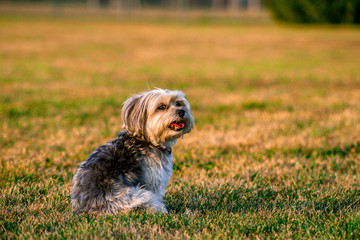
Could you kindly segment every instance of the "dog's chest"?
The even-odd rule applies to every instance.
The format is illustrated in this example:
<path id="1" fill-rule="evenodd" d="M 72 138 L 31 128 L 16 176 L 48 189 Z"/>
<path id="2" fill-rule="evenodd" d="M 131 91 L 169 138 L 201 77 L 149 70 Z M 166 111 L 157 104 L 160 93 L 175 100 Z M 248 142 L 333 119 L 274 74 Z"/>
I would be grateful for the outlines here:
<path id="1" fill-rule="evenodd" d="M 145 157 L 146 159 L 145 160 L 146 164 L 144 165 L 143 172 L 143 176 L 146 188 L 147 188 L 157 194 L 162 195 L 160 196 L 165 196 L 165 192 L 172 173 L 172 155 L 166 155 L 164 154 L 161 159 L 153 159 L 150 157 Z"/>

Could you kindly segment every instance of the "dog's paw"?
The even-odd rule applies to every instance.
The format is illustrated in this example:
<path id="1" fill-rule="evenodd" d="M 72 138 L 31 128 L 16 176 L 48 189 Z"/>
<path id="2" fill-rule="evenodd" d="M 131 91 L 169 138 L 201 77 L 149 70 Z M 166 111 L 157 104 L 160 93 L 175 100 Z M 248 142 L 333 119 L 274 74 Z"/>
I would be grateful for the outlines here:
<path id="1" fill-rule="evenodd" d="M 147 206 L 149 211 L 152 212 L 156 212 L 168 214 L 168 211 L 165 205 L 166 204 L 160 203 L 161 204 L 157 203 L 159 204 L 155 204 L 149 205 Z"/>

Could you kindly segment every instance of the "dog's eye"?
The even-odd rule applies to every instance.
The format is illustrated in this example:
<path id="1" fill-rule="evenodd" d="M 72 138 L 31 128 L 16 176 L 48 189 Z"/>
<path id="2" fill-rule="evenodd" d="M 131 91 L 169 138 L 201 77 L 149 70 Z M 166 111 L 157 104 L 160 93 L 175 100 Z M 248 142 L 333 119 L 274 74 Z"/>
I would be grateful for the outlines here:
<path id="1" fill-rule="evenodd" d="M 158 108 L 158 110 L 165 110 L 166 109 L 166 105 L 162 104 L 164 105 L 160 105 Z"/>
<path id="2" fill-rule="evenodd" d="M 176 102 L 176 107 L 178 107 L 182 106 L 182 103 L 180 102 Z"/>

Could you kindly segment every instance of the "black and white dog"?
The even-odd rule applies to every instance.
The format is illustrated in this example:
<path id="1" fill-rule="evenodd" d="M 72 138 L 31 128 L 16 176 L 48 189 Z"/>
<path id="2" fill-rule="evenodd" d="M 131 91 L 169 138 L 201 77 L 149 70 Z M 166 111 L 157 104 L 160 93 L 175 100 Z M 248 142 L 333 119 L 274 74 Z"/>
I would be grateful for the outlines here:
<path id="1" fill-rule="evenodd" d="M 125 131 L 119 133 L 117 138 L 99 147 L 81 164 L 73 178 L 73 186 L 71 194 L 71 201 L 74 212 L 83 212 L 99 214 L 112 214 L 134 208 L 143 205 L 153 210 L 167 213 L 166 207 L 162 202 L 172 171 L 172 156 L 171 149 L 175 144 L 178 138 L 185 134 L 190 132 L 194 125 L 194 120 L 190 110 L 190 106 L 183 93 L 179 91 L 156 89 L 155 90 L 131 97 L 123 104 L 122 115 Z"/>

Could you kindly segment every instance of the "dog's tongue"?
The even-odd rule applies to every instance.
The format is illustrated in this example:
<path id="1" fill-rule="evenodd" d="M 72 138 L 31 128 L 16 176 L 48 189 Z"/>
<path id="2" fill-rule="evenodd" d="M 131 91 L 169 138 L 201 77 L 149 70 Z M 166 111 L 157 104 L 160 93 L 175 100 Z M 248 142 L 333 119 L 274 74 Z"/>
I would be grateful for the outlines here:
<path id="1" fill-rule="evenodd" d="M 175 122 L 171 124 L 171 127 L 176 129 L 180 129 L 184 128 L 185 124 L 183 123 L 175 123 Z"/>

